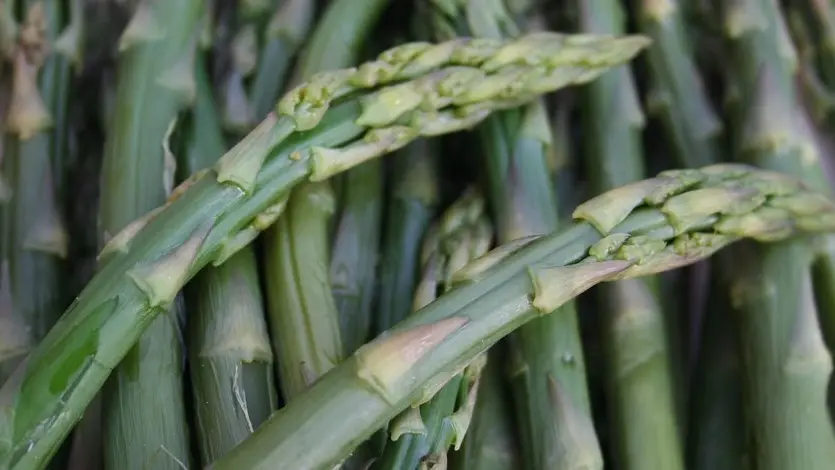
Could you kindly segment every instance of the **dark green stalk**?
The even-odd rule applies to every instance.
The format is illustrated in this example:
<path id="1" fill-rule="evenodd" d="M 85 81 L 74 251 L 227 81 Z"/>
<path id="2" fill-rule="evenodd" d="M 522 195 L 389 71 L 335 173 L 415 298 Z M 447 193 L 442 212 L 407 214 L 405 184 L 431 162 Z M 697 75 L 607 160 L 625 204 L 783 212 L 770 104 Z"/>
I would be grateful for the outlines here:
<path id="1" fill-rule="evenodd" d="M 604 329 L 608 351 L 608 392 L 613 430 L 613 457 L 618 467 L 629 470 L 675 470 L 684 468 L 680 433 L 677 421 L 672 374 L 661 302 L 656 295 L 657 278 L 619 282 L 601 287 Z M 628 67 L 618 67 L 585 88 L 586 102 L 583 108 L 587 151 L 587 166 L 593 191 L 600 192 L 642 179 L 645 173 L 641 137 L 644 119 L 637 96 L 637 91 Z M 625 19 L 618 3 L 612 0 L 591 0 L 578 2 L 581 28 L 584 32 L 620 34 L 623 30 Z"/>
<path id="2" fill-rule="evenodd" d="M 421 140 L 406 147 L 392 162 L 391 191 L 387 199 L 386 227 L 382 246 L 380 274 L 380 299 L 376 321 L 376 334 L 383 333 L 408 316 L 412 311 L 412 298 L 419 274 L 419 256 L 424 237 L 435 214 L 439 196 L 438 179 L 435 157 L 435 147 L 431 141 Z"/>
<path id="3" fill-rule="evenodd" d="M 252 432 L 276 409 L 277 403 L 272 349 L 269 340 L 254 248 L 248 245 L 218 267 L 209 267 L 200 272 L 186 288 L 188 309 L 190 313 L 187 338 L 196 420 L 195 430 L 203 466 L 210 464 L 230 450 Z M 209 167 L 225 152 L 219 118 L 215 106 L 210 83 L 202 60 L 198 60 L 196 71 L 197 92 L 188 144 L 183 162 L 187 175 Z"/>
<path id="4" fill-rule="evenodd" d="M 141 2 L 120 40 L 117 89 L 113 124 L 108 133 L 102 171 L 100 219 L 105 242 L 109 240 L 137 218 L 163 204 L 174 183 L 173 156 L 164 151 L 171 128 L 176 125 L 179 115 L 194 99 L 194 57 L 204 5 L 202 0 L 188 0 L 177 2 Z M 182 334 L 177 303 L 153 321 L 138 343 L 127 355 L 108 382 L 103 398 L 105 468 L 114 470 L 145 469 L 150 468 L 180 470 L 191 465 L 188 429 L 184 402 Z"/>
<path id="5" fill-rule="evenodd" d="M 13 53 L 10 102 L 5 124 L 4 174 L 8 177 L 10 199 L 4 207 L 2 270 L 0 274 L 0 290 L 3 306 L 0 310 L 0 384 L 6 380 L 19 361 L 33 349 L 49 331 L 69 301 L 64 281 L 68 239 L 59 202 L 62 198 L 63 158 L 66 143 L 66 104 L 70 82 L 70 62 L 67 57 L 54 51 L 53 45 L 68 23 L 61 6 L 55 2 L 26 1 L 21 4 L 18 44 Z"/>
<path id="6" fill-rule="evenodd" d="M 741 329 L 744 375 L 752 450 L 752 467 L 764 470 L 792 468 L 827 469 L 835 459 L 835 434 L 827 407 L 827 388 L 832 369 L 832 358 L 823 341 L 810 276 L 810 267 L 814 254 L 808 240 L 799 239 L 769 247 L 753 247 L 739 251 L 734 264 L 738 271 L 732 286 Z M 738 0 L 725 5 L 725 24 L 733 76 L 746 93 L 740 103 L 738 115 L 732 116 L 736 158 L 765 168 L 790 174 L 805 181 L 811 187 L 826 188 L 827 184 L 814 141 L 801 125 L 801 108 L 794 88 L 798 62 L 776 1 Z M 740 14 L 760 19 L 759 23 L 739 23 Z"/>

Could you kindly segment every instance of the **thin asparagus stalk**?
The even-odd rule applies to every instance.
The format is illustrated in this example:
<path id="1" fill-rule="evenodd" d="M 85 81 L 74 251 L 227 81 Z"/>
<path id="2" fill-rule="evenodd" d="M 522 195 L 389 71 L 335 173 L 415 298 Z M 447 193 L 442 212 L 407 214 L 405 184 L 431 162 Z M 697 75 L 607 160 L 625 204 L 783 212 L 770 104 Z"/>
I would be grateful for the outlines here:
<path id="1" fill-rule="evenodd" d="M 10 199 L 4 210 L 4 250 L 0 276 L 0 291 L 3 298 L 3 307 L 0 314 L 0 384 L 6 380 L 22 357 L 29 353 L 47 333 L 68 303 L 64 282 L 68 240 L 60 205 L 63 173 L 60 166 L 66 143 L 64 126 L 69 83 L 69 61 L 67 57 L 54 51 L 54 43 L 67 24 L 63 9 L 55 2 L 25 1 L 20 6 L 20 22 L 16 46 L 13 52 L 11 95 L 5 126 L 6 133 L 3 166 L 8 178 Z"/>
<path id="2" fill-rule="evenodd" d="M 298 187 L 287 203 L 287 215 L 268 231 L 265 240 L 267 259 L 266 277 L 273 285 L 268 297 L 273 343 L 279 359 L 279 375 L 284 398 L 289 401 L 306 389 L 308 385 L 343 359 L 347 344 L 339 328 L 342 323 L 329 276 L 331 251 L 328 243 L 329 221 L 336 209 L 336 201 L 329 180 Z M 357 57 L 362 38 L 368 33 L 364 30 L 355 30 L 361 37 L 342 36 L 334 21 L 345 22 L 351 19 L 334 17 L 330 12 L 341 7 L 337 4 L 332 4 L 312 35 L 311 48 L 303 52 L 301 69 L 297 72 L 297 78 L 306 79 L 323 70 L 351 66 Z M 357 49 L 345 50 L 346 56 L 338 58 L 321 53 L 321 49 L 329 49 L 345 42 L 357 44 Z M 322 60 L 308 59 L 311 54 Z M 357 4 L 356 0 L 340 2 Z M 351 336 L 351 344 L 356 340 Z"/>
<path id="3" fill-rule="evenodd" d="M 108 132 L 102 171 L 100 218 L 105 241 L 110 240 L 134 220 L 163 203 L 173 184 L 173 157 L 164 149 L 172 126 L 176 125 L 178 113 L 189 105 L 195 92 L 193 71 L 200 21 L 203 14 L 203 0 L 190 0 L 179 2 L 140 2 L 120 40 L 120 53 L 113 127 Z M 184 400 L 182 335 L 177 302 L 173 302 L 149 324 L 148 330 L 115 370 L 104 392 L 102 406 L 105 468 L 122 470 L 147 468 L 180 470 L 191 465 L 188 428 Z"/>
<path id="4" fill-rule="evenodd" d="M 657 112 L 665 127 L 680 165 L 693 168 L 719 161 L 720 151 L 717 138 L 721 130 L 721 124 L 712 108 L 695 64 L 693 50 L 681 9 L 683 3 L 672 0 L 661 2 L 634 0 L 635 7 L 638 11 L 640 31 L 653 39 L 655 46 L 647 56 L 654 89 L 651 111 Z M 696 361 L 686 443 L 688 468 L 710 470 L 743 468 L 744 452 L 741 397 L 741 378 L 738 337 L 727 319 L 724 303 L 727 293 L 717 284 L 710 291 L 711 306 L 705 309 L 701 325 L 704 330 L 696 340 L 698 347 L 694 352 Z M 721 268 L 713 265 L 710 270 L 722 272 Z"/>
<path id="5" fill-rule="evenodd" d="M 511 41 L 463 40 L 438 44 L 412 42 L 384 52 L 378 60 L 359 67 L 320 74 L 288 93 L 279 103 L 277 113 L 269 116 L 246 138 L 225 154 L 212 169 L 195 174 L 174 191 L 165 205 L 135 221 L 111 240 L 101 253 L 102 267 L 42 342 L 0 390 L 0 467 L 37 468 L 54 452 L 110 374 L 158 314 L 165 311 L 188 280 L 209 263 L 221 264 L 228 256 L 252 241 L 273 220 L 268 209 L 283 199 L 290 190 L 303 181 L 322 181 L 359 163 L 398 150 L 418 137 L 437 136 L 473 126 L 495 110 L 524 104 L 546 92 L 593 80 L 607 68 L 631 59 L 648 44 L 643 36 L 597 37 L 542 33 Z M 510 76 L 518 85 L 507 89 L 495 83 Z M 440 88 L 443 78 L 455 78 L 460 87 Z"/>
<path id="6" fill-rule="evenodd" d="M 600 291 L 604 301 L 604 329 L 608 347 L 609 382 L 608 391 L 614 429 L 613 456 L 620 468 L 639 470 L 668 470 L 683 469 L 683 455 L 676 414 L 672 375 L 663 316 L 655 290 L 655 278 L 621 282 L 603 286 Z M 588 152 L 587 159 L 592 189 L 600 192 L 637 181 L 644 177 L 644 166 L 640 135 L 644 122 L 634 83 L 628 68 L 624 66 L 613 70 L 587 86 L 584 121 Z M 617 34 L 623 31 L 625 19 L 618 3 L 611 0 L 579 1 L 580 22 L 583 32 Z"/>
<path id="7" fill-rule="evenodd" d="M 430 462 L 447 462 L 447 449 L 454 444 L 459 449 L 469 424 L 473 405 L 469 397 L 474 397 L 483 360 L 467 366 L 470 376 L 468 381 L 468 370 L 449 378 L 426 403 L 419 407 L 410 409 L 396 417 L 389 426 L 390 441 L 386 445 L 382 455 L 374 464 L 374 468 L 385 469 L 415 469 Z M 481 195 L 471 188 L 448 208 L 430 230 L 423 243 L 421 258 L 421 276 L 414 294 L 413 309 L 418 310 L 435 300 L 439 294 L 451 288 L 451 279 L 455 272 L 470 261 L 483 255 L 489 248 L 492 241 L 492 229 L 484 212 L 485 203 Z"/>
<path id="8" fill-rule="evenodd" d="M 529 469 L 582 469 L 602 468 L 603 462 L 592 419 L 586 383 L 585 364 L 576 310 L 573 302 L 568 302 L 554 313 L 532 321 L 509 336 L 509 369 L 524 466 Z M 520 238 L 548 233 L 557 229 L 558 212 L 557 199 L 552 188 L 547 158 L 551 143 L 551 134 L 543 103 L 534 103 L 518 110 L 511 110 L 491 116 L 477 130 L 485 154 L 491 203 L 497 218 L 498 243 L 507 243 Z M 517 27 L 501 2 L 478 0 L 468 2 L 451 21 L 469 24 L 461 33 L 485 37 L 499 37 L 513 35 Z M 560 392 L 558 400 L 552 392 L 552 382 L 556 382 Z"/>
<path id="9" fill-rule="evenodd" d="M 344 351 L 349 355 L 370 338 L 371 319 L 376 281 L 377 255 L 380 249 L 383 177 L 383 165 L 378 159 L 360 165 L 344 174 L 341 181 L 342 187 L 339 196 L 340 208 L 331 255 L 329 276 L 334 298 L 338 311 Z M 384 8 L 390 0 L 337 0 L 329 5 L 318 25 L 302 60 L 303 78 L 328 68 L 353 66 L 358 60 L 360 53 Z"/>
<path id="10" fill-rule="evenodd" d="M 267 230 L 265 242 L 266 276 L 270 286 L 267 292 L 268 309 L 273 347 L 278 358 L 278 375 L 283 398 L 291 402 L 312 383 L 341 361 L 343 353 L 336 310 L 327 280 L 327 248 L 328 222 L 335 210 L 334 195 L 327 180 L 303 185 L 294 190 L 286 204 L 286 211 L 276 224 L 276 230 Z"/>
<path id="11" fill-rule="evenodd" d="M 494 356 L 492 351 L 499 346 L 495 346 L 488 355 L 488 361 L 481 375 L 475 408 L 473 413 L 472 422 L 460 451 L 454 454 L 450 468 L 457 469 L 502 470 L 516 468 L 523 468 L 515 436 L 515 429 L 512 417 L 507 411 L 511 404 L 509 391 L 504 380 L 503 364 L 498 355 Z"/>
<path id="12" fill-rule="evenodd" d="M 251 245 L 243 248 L 222 265 L 203 269 L 186 288 L 190 320 L 188 327 L 189 358 L 196 417 L 196 431 L 201 465 L 208 465 L 235 446 L 256 428 L 276 409 L 277 403 L 272 349 L 269 341 L 255 254 Z M 197 92 L 184 168 L 188 174 L 210 167 L 225 150 L 219 117 L 215 108 L 211 87 L 201 54 L 196 69 Z"/>
<path id="13" fill-rule="evenodd" d="M 763 241 L 776 241 L 800 227 L 823 229 L 835 220 L 835 213 L 816 213 L 819 207 L 835 211 L 835 206 L 817 192 L 796 192 L 801 186 L 789 177 L 744 166 L 722 165 L 696 170 L 678 171 L 616 189 L 590 200 L 576 209 L 573 216 L 581 221 L 555 234 L 505 244 L 456 272 L 456 287 L 357 351 L 353 356 L 319 379 L 309 390 L 272 417 L 253 434 L 209 469 L 302 469 L 329 468 L 342 460 L 355 446 L 398 413 L 424 402 L 445 382 L 491 346 L 524 323 L 553 310 L 598 282 L 650 275 L 697 261 L 747 234 Z M 807 200 L 808 204 L 788 204 L 786 199 L 797 202 Z"/>
<path id="14" fill-rule="evenodd" d="M 417 282 L 419 267 L 419 255 L 424 237 L 435 214 L 439 196 L 436 162 L 434 156 L 434 146 L 431 141 L 421 140 L 409 145 L 393 161 L 392 189 L 387 201 L 386 227 L 382 246 L 380 276 L 380 299 L 376 321 L 376 334 L 383 333 L 408 316 L 412 311 L 412 298 Z"/>
<path id="15" fill-rule="evenodd" d="M 288 67 L 291 60 L 304 42 L 313 21 L 315 6 L 314 0 L 283 0 L 275 10 L 263 34 L 262 45 L 260 50 L 258 64 L 251 82 L 249 94 L 256 119 L 262 119 L 272 110 L 284 87 Z"/>
<path id="16" fill-rule="evenodd" d="M 835 458 L 835 434 L 827 409 L 827 387 L 832 368 L 832 358 L 822 339 L 811 285 L 810 270 L 813 254 L 807 241 L 800 239 L 768 247 L 750 247 L 735 258 L 734 266 L 740 271 L 732 286 L 741 330 L 746 401 L 749 412 L 749 431 L 752 437 L 752 465 L 763 470 L 789 468 L 826 469 Z M 784 172 L 803 180 L 811 187 L 826 188 L 827 184 L 812 140 L 798 124 L 800 107 L 795 92 L 796 57 L 776 1 L 733 1 L 725 5 L 724 20 L 733 74 L 747 94 L 741 102 L 739 118 L 733 121 L 736 158 L 772 170 Z M 761 20 L 757 26 L 738 22 L 741 13 L 755 16 Z"/>

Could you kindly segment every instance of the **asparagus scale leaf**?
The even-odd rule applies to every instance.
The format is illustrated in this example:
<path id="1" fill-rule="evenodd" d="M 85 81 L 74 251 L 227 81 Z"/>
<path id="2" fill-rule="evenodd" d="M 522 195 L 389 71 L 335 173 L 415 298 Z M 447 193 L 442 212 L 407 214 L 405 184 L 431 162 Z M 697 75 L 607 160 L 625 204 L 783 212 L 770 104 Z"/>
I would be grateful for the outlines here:
<path id="1" fill-rule="evenodd" d="M 408 43 L 384 52 L 378 59 L 355 68 L 318 74 L 288 93 L 278 104 L 278 108 L 211 168 L 197 173 L 174 190 L 168 203 L 128 225 L 103 248 L 101 269 L 23 365 L 19 366 L 0 394 L 0 466 L 24 469 L 40 468 L 56 450 L 102 384 L 155 317 L 169 307 L 184 284 L 206 264 L 221 264 L 275 220 L 273 209 L 301 181 L 320 181 L 365 161 L 390 152 L 419 137 L 440 135 L 471 127 L 495 110 L 515 106 L 549 91 L 592 80 L 613 65 L 629 60 L 648 44 L 642 36 L 617 37 L 540 33 L 509 41 L 461 39 L 443 43 Z"/>

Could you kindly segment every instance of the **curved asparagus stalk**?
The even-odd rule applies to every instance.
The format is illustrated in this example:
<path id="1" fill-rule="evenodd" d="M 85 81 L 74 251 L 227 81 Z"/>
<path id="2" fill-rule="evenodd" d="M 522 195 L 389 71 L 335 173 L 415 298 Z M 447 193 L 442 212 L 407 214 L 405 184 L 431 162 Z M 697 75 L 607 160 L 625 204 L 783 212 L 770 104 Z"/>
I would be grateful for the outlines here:
<path id="1" fill-rule="evenodd" d="M 276 409 L 277 403 L 272 349 L 269 340 L 254 248 L 247 245 L 221 265 L 203 269 L 186 288 L 186 301 L 190 312 L 187 339 L 195 410 L 196 432 L 201 465 L 209 464 L 230 450 L 254 430 Z M 187 151 L 182 158 L 187 175 L 211 166 L 225 150 L 220 123 L 207 74 L 201 55 L 196 66 L 196 97 Z"/>
<path id="2" fill-rule="evenodd" d="M 102 171 L 100 222 L 106 243 L 138 217 L 162 204 L 173 185 L 175 161 L 167 150 L 168 134 L 177 121 L 178 114 L 194 100 L 194 60 L 200 21 L 203 14 L 203 0 L 190 0 L 179 2 L 140 2 L 120 40 L 120 56 L 113 126 L 108 133 Z M 183 387 L 183 355 L 179 303 L 172 300 L 148 326 L 148 330 L 116 369 L 103 394 L 104 468 L 123 470 L 152 468 L 180 470 L 191 465 L 190 447 Z"/>
<path id="3" fill-rule="evenodd" d="M 679 426 L 677 420 L 670 361 L 663 315 L 654 285 L 657 279 L 641 279 L 615 283 L 601 287 L 605 320 L 604 333 L 606 339 L 610 382 L 607 387 L 612 413 L 611 421 L 614 428 L 613 457 L 620 468 L 636 470 L 675 470 L 684 468 Z M 584 106 L 590 179 L 593 191 L 601 192 L 640 180 L 645 175 L 641 137 L 644 120 L 631 74 L 625 65 L 608 73 L 585 89 L 587 102 Z M 618 3 L 611 0 L 579 1 L 580 23 L 583 31 L 590 33 L 617 33 L 623 31 L 625 19 Z M 611 119 L 613 115 L 622 116 L 620 120 Z"/>
<path id="4" fill-rule="evenodd" d="M 0 383 L 5 381 L 20 361 L 47 333 L 68 303 L 67 293 L 63 282 L 68 245 L 68 236 L 64 227 L 63 212 L 58 201 L 62 200 L 62 165 L 65 147 L 66 103 L 68 96 L 70 62 L 67 57 L 54 51 L 55 42 L 67 24 L 63 9 L 56 3 L 22 1 L 20 13 L 21 20 L 13 52 L 10 105 L 5 122 L 3 169 L 8 179 L 9 201 L 4 207 L 3 244 L 0 279 Z"/>
<path id="5" fill-rule="evenodd" d="M 835 459 L 835 434 L 827 405 L 827 388 L 832 369 L 832 358 L 823 341 L 811 285 L 810 270 L 813 254 L 809 243 L 797 240 L 768 247 L 750 247 L 749 251 L 740 251 L 733 264 L 738 270 L 732 285 L 741 331 L 746 400 L 753 446 L 752 465 L 764 470 L 789 468 L 824 469 Z M 724 21 L 734 77 L 748 93 L 740 103 L 738 119 L 733 120 L 736 158 L 773 170 L 787 173 L 803 180 L 811 187 L 828 188 L 824 172 L 821 168 L 818 153 L 800 118 L 800 104 L 795 93 L 797 58 L 776 2 L 739 0 L 725 4 Z M 757 23 L 739 23 L 740 14 L 760 19 Z"/>
<path id="6" fill-rule="evenodd" d="M 379 59 L 356 68 L 319 74 L 290 92 L 279 102 L 278 113 L 269 116 L 246 138 L 225 154 L 212 169 L 198 173 L 175 189 L 168 203 L 128 225 L 102 250 L 103 266 L 50 332 L 0 391 L 0 464 L 21 469 L 36 468 L 54 452 L 103 383 L 153 319 L 170 305 L 183 285 L 208 263 L 221 264 L 229 255 L 252 241 L 271 221 L 268 210 L 300 182 L 324 180 L 359 163 L 395 150 L 420 137 L 451 133 L 478 123 L 493 111 L 522 104 L 546 92 L 573 84 L 588 82 L 613 65 L 627 61 L 647 45 L 643 37 L 612 38 L 542 33 L 508 41 L 473 40 L 461 39 L 441 44 L 409 43 L 382 53 Z M 502 80 L 514 83 L 512 87 L 501 87 Z"/>
<path id="7" fill-rule="evenodd" d="M 585 469 L 602 468 L 603 462 L 592 419 L 586 383 L 585 364 L 576 310 L 573 302 L 568 302 L 557 311 L 524 325 L 508 337 L 509 370 L 524 467 L 530 469 Z M 552 188 L 547 157 L 552 138 L 543 102 L 490 116 L 477 130 L 486 160 L 491 205 L 495 210 L 498 242 L 507 243 L 520 238 L 549 233 L 557 229 L 558 210 L 556 197 Z M 501 37 L 513 34 L 517 28 L 501 1 L 468 1 L 449 22 L 468 23 L 467 29 L 482 37 Z M 557 400 L 550 388 L 554 381 L 561 392 Z"/>
<path id="8" fill-rule="evenodd" d="M 412 312 L 412 299 L 417 282 L 419 255 L 424 237 L 435 214 L 439 194 L 434 148 L 430 141 L 420 140 L 403 149 L 402 154 L 394 157 L 393 165 L 392 188 L 386 215 L 386 227 L 381 256 L 379 312 L 376 317 L 376 334 L 386 331 L 405 318 Z"/>
<path id="9" fill-rule="evenodd" d="M 459 450 L 469 423 L 480 370 L 483 366 L 483 359 L 467 366 L 469 373 L 456 374 L 439 384 L 439 390 L 422 406 L 410 409 L 396 417 L 390 425 L 389 434 L 392 442 L 388 442 L 381 457 L 374 463 L 374 468 L 398 470 L 416 470 L 422 462 L 447 461 L 447 449 L 454 444 Z M 431 228 L 424 241 L 421 256 L 421 278 L 415 291 L 413 305 L 414 310 L 418 310 L 434 301 L 441 292 L 451 289 L 451 280 L 457 270 L 484 254 L 489 249 L 492 239 L 492 230 L 485 213 L 484 200 L 476 190 L 470 189 L 449 207 Z"/>
<path id="10" fill-rule="evenodd" d="M 455 273 L 456 287 L 365 346 L 314 384 L 309 390 L 272 417 L 250 437 L 209 468 L 213 470 L 240 469 L 304 469 L 327 468 L 340 462 L 356 445 L 397 414 L 432 397 L 439 386 L 506 335 L 528 321 L 553 310 L 598 282 L 636 278 L 687 265 L 706 257 L 732 242 L 748 235 L 764 242 L 784 239 L 799 229 L 835 229 L 835 205 L 820 194 L 799 189 L 803 186 L 786 176 L 739 165 L 719 165 L 696 170 L 670 172 L 607 192 L 579 206 L 573 213 L 578 222 L 557 233 L 526 239 L 501 246 Z"/>

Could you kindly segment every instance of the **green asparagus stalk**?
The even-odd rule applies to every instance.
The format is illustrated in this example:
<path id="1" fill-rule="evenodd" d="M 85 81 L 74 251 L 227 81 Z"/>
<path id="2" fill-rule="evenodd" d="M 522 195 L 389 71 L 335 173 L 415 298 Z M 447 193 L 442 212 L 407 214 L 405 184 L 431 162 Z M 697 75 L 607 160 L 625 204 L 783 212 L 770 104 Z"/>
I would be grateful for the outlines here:
<path id="1" fill-rule="evenodd" d="M 672 374 L 663 315 L 655 290 L 657 278 L 632 280 L 603 286 L 600 290 L 605 311 L 604 335 L 608 346 L 608 392 L 614 430 L 613 457 L 620 468 L 639 470 L 672 470 L 684 468 L 682 448 L 676 413 Z M 592 189 L 600 192 L 641 180 L 645 173 L 641 143 L 641 131 L 645 123 L 629 68 L 622 66 L 606 74 L 586 87 L 586 103 L 583 109 L 588 153 L 587 159 Z M 623 30 L 625 19 L 618 3 L 610 0 L 579 1 L 580 22 L 583 32 L 620 34 Z"/>
<path id="2" fill-rule="evenodd" d="M 485 355 L 482 359 L 466 366 L 468 370 L 449 378 L 427 402 L 418 408 L 412 408 L 397 416 L 389 426 L 390 441 L 386 445 L 382 455 L 374 464 L 374 468 L 416 470 L 423 462 L 447 462 L 447 449 L 454 444 L 456 450 L 460 448 L 472 415 L 473 401 Z M 445 211 L 438 222 L 432 226 L 424 241 L 421 256 L 421 276 L 414 294 L 413 309 L 418 310 L 435 300 L 439 294 L 451 288 L 451 280 L 457 270 L 487 252 L 492 241 L 492 229 L 485 213 L 485 203 L 479 192 L 471 188 Z"/>
<path id="3" fill-rule="evenodd" d="M 512 417 L 506 410 L 512 405 L 504 378 L 503 364 L 498 355 L 494 356 L 493 351 L 500 346 L 494 346 L 488 353 L 488 361 L 481 375 L 472 422 L 460 451 L 454 454 L 450 468 L 459 469 L 501 470 L 515 468 L 523 468 L 515 436 L 515 429 Z"/>
<path id="4" fill-rule="evenodd" d="M 265 237 L 267 260 L 266 278 L 275 286 L 269 292 L 268 303 L 270 311 L 273 344 L 279 359 L 279 374 L 284 399 L 291 400 L 317 378 L 342 360 L 347 344 L 340 329 L 342 322 L 335 294 L 332 290 L 333 272 L 330 262 L 331 251 L 328 242 L 330 220 L 336 209 L 335 197 L 329 181 L 321 181 L 297 188 L 287 203 L 287 213 Z M 351 20 L 333 16 L 332 11 L 346 8 L 337 3 L 329 6 L 324 18 L 317 26 L 311 40 L 312 47 L 304 51 L 297 78 L 306 79 L 323 70 L 350 66 L 357 58 L 361 41 L 356 38 L 341 34 L 335 23 Z M 320 52 L 346 42 L 355 43 L 358 48 L 346 51 L 345 57 L 337 58 Z M 352 266 L 345 266 L 346 274 L 350 278 Z M 356 0 L 342 0 L 341 4 L 350 3 L 357 4 Z M 366 30 L 355 30 L 356 34 L 365 35 Z M 308 59 L 311 54 L 322 60 Z M 355 336 L 350 336 L 350 345 L 355 341 Z"/>
<path id="5" fill-rule="evenodd" d="M 418 276 L 419 255 L 424 237 L 435 214 L 439 193 L 436 163 L 434 156 L 435 148 L 431 141 L 421 140 L 409 145 L 392 162 L 392 188 L 387 200 L 386 227 L 382 246 L 380 276 L 380 298 L 375 329 L 379 335 L 407 317 L 412 310 L 412 299 Z"/>
<path id="6" fill-rule="evenodd" d="M 303 181 L 321 181 L 363 162 L 398 149 L 416 139 L 454 132 L 475 125 L 495 110 L 524 104 L 546 92 L 593 80 L 610 67 L 631 59 L 648 44 L 643 37 L 578 36 L 542 32 L 512 41 L 461 40 L 444 43 L 408 43 L 384 52 L 378 59 L 356 68 L 318 74 L 288 93 L 279 103 L 276 114 L 271 114 L 246 138 L 225 154 L 212 169 L 195 174 L 174 191 L 168 203 L 131 223 L 103 249 L 101 268 L 46 337 L 0 390 L 0 467 L 37 468 L 52 454 L 115 367 L 158 314 L 166 310 L 184 284 L 209 263 L 221 264 L 228 256 L 252 241 L 272 220 L 269 208 L 285 198 L 290 190 Z M 506 89 L 498 83 L 510 79 L 515 85 Z"/>
<path id="7" fill-rule="evenodd" d="M 814 255 L 807 240 L 798 239 L 769 247 L 747 247 L 734 261 L 740 275 L 735 276 L 733 286 L 743 342 L 742 355 L 752 443 L 752 465 L 763 470 L 790 468 L 822 469 L 835 459 L 835 432 L 828 413 L 826 395 L 832 368 L 832 357 L 823 342 L 810 279 L 810 266 Z M 805 181 L 810 187 L 827 188 L 815 144 L 799 123 L 800 104 L 795 94 L 796 57 L 777 4 L 771 1 L 735 1 L 725 5 L 724 22 L 734 77 L 748 93 L 740 103 L 738 120 L 733 120 L 736 158 L 771 170 L 785 172 Z M 756 24 L 741 21 L 742 13 L 760 19 Z"/>
<path id="8" fill-rule="evenodd" d="M 203 14 L 203 0 L 190 0 L 181 2 L 140 2 L 120 40 L 117 89 L 113 125 L 107 137 L 102 172 L 100 219 L 105 241 L 110 240 L 137 218 L 163 203 L 174 182 L 174 158 L 166 149 L 169 134 L 177 122 L 179 113 L 195 98 L 194 64 L 200 21 Z M 104 468 L 115 469 L 180 469 L 191 465 L 188 428 L 184 400 L 182 335 L 178 302 L 171 302 L 148 326 L 148 330 L 117 367 L 103 395 Z"/>
<path id="9" fill-rule="evenodd" d="M 789 177 L 740 165 L 719 165 L 696 170 L 670 172 L 607 192 L 578 207 L 573 214 L 579 222 L 559 232 L 541 237 L 532 237 L 501 246 L 455 273 L 455 287 L 358 351 L 317 381 L 309 390 L 272 417 L 253 434 L 209 469 L 301 469 L 328 468 L 339 463 L 356 445 L 397 414 L 431 399 L 438 387 L 498 341 L 524 323 L 553 310 L 600 281 L 632 279 L 687 265 L 746 235 L 764 241 L 777 241 L 802 227 L 822 229 L 835 221 L 835 213 L 816 212 L 820 208 L 835 210 L 835 206 L 819 193 L 803 191 L 801 185 Z"/>
<path id="10" fill-rule="evenodd" d="M 585 365 L 576 310 L 573 302 L 568 302 L 554 313 L 532 321 L 509 336 L 510 377 L 520 435 L 524 467 L 531 469 L 563 469 L 602 468 L 602 457 L 592 421 L 586 382 Z M 477 129 L 485 155 L 491 204 L 496 214 L 498 243 L 507 243 L 520 238 L 556 231 L 558 216 L 557 199 L 552 188 L 547 158 L 552 138 L 543 103 L 534 103 L 521 109 L 506 111 L 490 117 Z M 482 37 L 514 36 L 517 27 L 501 2 L 477 0 L 462 4 L 453 22 L 466 23 L 463 33 L 471 32 Z M 555 381 L 560 392 L 558 399 L 550 392 Z"/>
<path id="11" fill-rule="evenodd" d="M 262 34 L 263 38 L 259 52 L 259 60 L 250 85 L 249 95 L 256 119 L 263 119 L 273 108 L 283 89 L 290 62 L 306 39 L 314 18 L 315 2 L 311 0 L 283 0 L 275 9 L 269 22 Z"/>
<path id="12" fill-rule="evenodd" d="M 247 245 L 221 266 L 204 268 L 186 288 L 190 320 L 188 327 L 188 343 L 191 378 L 195 407 L 196 432 L 201 464 L 207 465 L 226 453 L 254 430 L 277 408 L 277 395 L 274 383 L 273 354 L 267 333 L 265 314 L 254 249 Z M 195 74 L 197 91 L 184 169 L 189 174 L 207 168 L 225 151 L 220 122 L 213 100 L 211 86 L 203 62 L 199 56 Z"/>
<path id="13" fill-rule="evenodd" d="M 27 1 L 20 4 L 21 21 L 13 54 L 10 102 L 5 125 L 6 136 L 3 162 L 4 172 L 8 177 L 9 203 L 5 206 L 3 228 L 4 248 L 0 265 L 0 294 L 3 306 L 0 310 L 0 384 L 6 380 L 22 357 L 29 353 L 51 328 L 68 302 L 66 288 L 64 284 L 68 239 L 59 202 L 62 198 L 62 165 L 66 142 L 66 103 L 70 83 L 68 58 L 54 50 L 55 42 L 68 23 L 60 4 Z"/>

